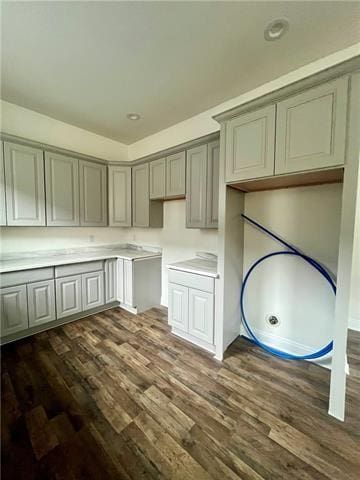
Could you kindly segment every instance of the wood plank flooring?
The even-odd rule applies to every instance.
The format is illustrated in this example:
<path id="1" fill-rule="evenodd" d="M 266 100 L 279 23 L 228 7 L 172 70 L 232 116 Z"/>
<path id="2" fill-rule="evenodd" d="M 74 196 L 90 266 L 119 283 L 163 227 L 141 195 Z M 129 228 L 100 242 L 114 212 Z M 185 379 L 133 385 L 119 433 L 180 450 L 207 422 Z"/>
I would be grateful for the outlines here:
<path id="1" fill-rule="evenodd" d="M 352 374 L 348 383 L 347 420 L 342 423 L 327 415 L 329 371 L 310 363 L 285 361 L 269 355 L 245 340 L 240 338 L 232 345 L 223 363 L 213 360 L 211 356 L 170 334 L 165 309 L 154 309 L 136 316 L 116 308 L 106 312 L 83 319 L 15 343 L 2 348 L 2 476 L 6 480 L 59 479 L 117 479 L 226 480 L 245 479 L 358 480 L 360 476 L 360 334 L 353 332 L 349 341 L 349 356 Z"/>

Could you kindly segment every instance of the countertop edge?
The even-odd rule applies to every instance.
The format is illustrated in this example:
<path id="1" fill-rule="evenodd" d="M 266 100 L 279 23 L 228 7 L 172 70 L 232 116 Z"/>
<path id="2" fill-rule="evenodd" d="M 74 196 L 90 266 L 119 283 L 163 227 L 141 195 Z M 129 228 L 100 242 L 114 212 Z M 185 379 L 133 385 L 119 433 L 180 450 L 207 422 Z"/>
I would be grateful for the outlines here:
<path id="1" fill-rule="evenodd" d="M 188 267 L 180 267 L 172 265 L 167 265 L 166 268 L 170 270 L 184 271 L 184 272 L 196 274 L 213 278 L 219 278 L 219 272 L 213 273 L 199 269 Z"/>

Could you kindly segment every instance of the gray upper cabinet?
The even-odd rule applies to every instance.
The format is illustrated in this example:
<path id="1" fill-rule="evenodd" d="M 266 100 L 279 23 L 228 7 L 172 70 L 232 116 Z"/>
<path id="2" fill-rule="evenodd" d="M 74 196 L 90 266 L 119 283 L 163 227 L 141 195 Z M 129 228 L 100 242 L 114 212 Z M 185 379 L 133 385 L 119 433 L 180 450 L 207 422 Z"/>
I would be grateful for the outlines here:
<path id="1" fill-rule="evenodd" d="M 166 193 L 166 160 L 167 159 L 163 158 L 150 162 L 150 199 L 161 199 L 165 197 Z"/>
<path id="2" fill-rule="evenodd" d="M 107 226 L 107 167 L 97 163 L 83 160 L 79 160 L 80 189 L 80 226 Z"/>
<path id="3" fill-rule="evenodd" d="M 132 223 L 134 227 L 162 227 L 163 223 L 163 209 L 162 202 L 154 200 L 150 200 L 149 191 L 149 166 L 148 162 L 143 164 L 139 165 L 132 168 Z"/>
<path id="4" fill-rule="evenodd" d="M 45 157 L 46 196 L 47 218 L 47 226 L 79 226 L 79 160 L 70 157 L 54 153 L 46 152 Z"/>
<path id="5" fill-rule="evenodd" d="M 6 225 L 6 210 L 5 189 L 5 173 L 4 168 L 3 147 L 3 142 L 0 142 L 0 225 Z"/>
<path id="6" fill-rule="evenodd" d="M 32 283 L 27 285 L 28 314 L 29 316 L 29 327 L 33 327 L 39 325 L 55 320 L 56 316 L 55 309 L 55 289 L 54 280 L 47 280 L 40 282 Z"/>
<path id="7" fill-rule="evenodd" d="M 208 151 L 207 174 L 207 195 L 206 218 L 206 228 L 218 228 L 219 192 L 219 162 L 220 144 L 218 140 L 217 140 L 208 144 Z"/>
<path id="8" fill-rule="evenodd" d="M 0 302 L 1 324 L 1 337 L 3 337 L 28 329 L 28 317 L 27 304 L 26 285 L 20 285 L 0 289 Z"/>
<path id="9" fill-rule="evenodd" d="M 309 170 L 340 165 L 344 164 L 346 139 L 346 125 L 348 90 L 348 77 L 344 77 L 337 80 L 303 92 L 278 103 L 277 111 L 276 155 L 275 170 L 276 174 Z"/>
<path id="10" fill-rule="evenodd" d="M 242 115 L 227 122 L 226 127 L 226 156 L 225 160 L 226 166 L 226 182 L 233 182 L 247 179 L 270 176 L 274 174 L 275 132 L 275 117 L 276 109 L 275 105 L 271 105 L 256 111 Z"/>
<path id="11" fill-rule="evenodd" d="M 201 145 L 187 151 L 186 169 L 187 173 L 186 178 L 186 228 L 206 228 L 206 211 L 207 189 L 207 145 Z"/>
<path id="12" fill-rule="evenodd" d="M 183 152 L 177 153 L 167 157 L 166 160 L 166 197 L 177 197 L 184 196 L 185 194 L 186 183 L 185 179 L 186 163 L 186 155 L 184 150 Z"/>
<path id="13" fill-rule="evenodd" d="M 109 225 L 116 227 L 128 227 L 132 225 L 131 214 L 131 167 L 110 166 L 108 171 L 109 177 L 108 184 L 109 182 Z"/>
<path id="14" fill-rule="evenodd" d="M 46 224 L 45 217 L 45 198 L 44 175 L 44 166 L 43 151 L 26 146 L 5 142 L 4 145 L 5 169 L 6 195 L 7 224 L 11 226 L 43 226 Z"/>

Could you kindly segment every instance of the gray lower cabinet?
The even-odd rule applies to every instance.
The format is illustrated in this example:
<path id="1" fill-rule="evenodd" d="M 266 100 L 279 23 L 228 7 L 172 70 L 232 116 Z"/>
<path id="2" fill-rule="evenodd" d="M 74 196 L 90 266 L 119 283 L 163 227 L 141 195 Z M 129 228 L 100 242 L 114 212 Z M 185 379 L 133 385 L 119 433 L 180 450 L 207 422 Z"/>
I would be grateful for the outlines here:
<path id="1" fill-rule="evenodd" d="M 276 151 L 275 168 L 275 174 L 288 173 L 330 167 L 344 164 L 346 139 L 348 88 L 349 77 L 344 77 L 308 90 L 277 103 Z"/>
<path id="2" fill-rule="evenodd" d="M 27 285 L 28 316 L 29 320 L 29 327 L 32 327 L 56 320 L 55 297 L 55 284 L 53 279 L 40 282 L 32 283 Z"/>
<path id="3" fill-rule="evenodd" d="M 105 261 L 105 267 L 104 271 L 105 281 L 105 303 L 109 303 L 112 302 L 117 301 L 118 297 L 118 261 L 115 257 L 115 259 L 109 259 Z"/>
<path id="4" fill-rule="evenodd" d="M 97 163 L 83 160 L 79 160 L 80 192 L 80 226 L 107 226 L 107 167 Z"/>
<path id="5" fill-rule="evenodd" d="M 274 175 L 275 147 L 275 127 L 276 105 L 271 105 L 266 107 L 230 120 L 226 124 L 226 139 L 225 160 L 226 170 L 225 172 L 226 182 L 233 182 L 247 179 L 270 176 Z"/>
<path id="6" fill-rule="evenodd" d="M 46 190 L 46 213 L 48 226 L 79 226 L 80 222 L 79 211 L 79 161 L 77 159 L 62 155 L 49 152 L 45 152 L 45 168 Z"/>
<path id="7" fill-rule="evenodd" d="M 135 227 L 163 227 L 163 207 L 162 202 L 150 199 L 149 190 L 149 163 L 143 163 L 145 164 L 138 165 L 132 168 L 132 225 Z"/>
<path id="8" fill-rule="evenodd" d="M 12 334 L 28 329 L 28 315 L 27 300 L 26 285 L 19 285 L 0 289 L 0 301 L 1 323 L 1 337 L 5 337 Z"/>
<path id="9" fill-rule="evenodd" d="M 214 338 L 214 295 L 210 293 L 190 288 L 189 291 L 189 309 L 188 330 L 189 334 L 201 340 L 210 344 L 213 344 Z"/>
<path id="10" fill-rule="evenodd" d="M 186 188 L 186 155 L 184 151 L 168 156 L 166 159 L 166 196 L 167 198 L 184 196 Z"/>
<path id="11" fill-rule="evenodd" d="M 6 196 L 7 224 L 10 226 L 45 226 L 46 222 L 45 215 L 45 197 L 44 174 L 44 164 L 43 151 L 31 147 L 5 142 L 4 145 Z"/>
<path id="12" fill-rule="evenodd" d="M 104 274 L 102 270 L 97 272 L 93 272 L 82 274 L 82 310 L 84 311 L 98 307 L 104 305 Z"/>
<path id="13" fill-rule="evenodd" d="M 3 143 L 1 140 L 0 145 L 0 224 L 1 226 L 6 225 L 7 221 L 6 220 L 6 210 L 5 189 L 5 171 L 4 166 L 3 147 Z"/>
<path id="14" fill-rule="evenodd" d="M 205 228 L 206 224 L 207 171 L 207 145 L 201 145 L 187 151 L 187 162 L 186 169 L 187 173 L 186 184 L 186 228 Z"/>
<path id="15" fill-rule="evenodd" d="M 116 227 L 128 227 L 132 225 L 131 210 L 131 167 L 110 166 L 108 169 L 108 192 L 109 196 L 108 200 L 109 210 L 109 225 Z"/>
<path id="16" fill-rule="evenodd" d="M 62 318 L 78 313 L 82 311 L 82 297 L 81 292 L 82 288 L 82 280 L 81 275 L 75 275 L 67 277 L 55 279 L 56 295 L 56 304 L 57 318 Z"/>
<path id="17" fill-rule="evenodd" d="M 173 327 L 186 333 L 188 332 L 189 319 L 188 317 L 189 295 L 189 289 L 185 286 L 169 283 L 168 287 L 169 319 L 169 324 Z"/>
<path id="18" fill-rule="evenodd" d="M 218 228 L 218 209 L 219 187 L 219 154 L 220 148 L 218 139 L 206 145 L 202 145 L 194 148 L 187 151 L 187 159 L 186 176 L 187 180 L 186 195 L 186 228 Z"/>
<path id="19" fill-rule="evenodd" d="M 149 166 L 150 170 L 150 199 L 161 199 L 165 198 L 166 194 L 166 160 L 167 159 L 163 158 L 150 162 Z"/>

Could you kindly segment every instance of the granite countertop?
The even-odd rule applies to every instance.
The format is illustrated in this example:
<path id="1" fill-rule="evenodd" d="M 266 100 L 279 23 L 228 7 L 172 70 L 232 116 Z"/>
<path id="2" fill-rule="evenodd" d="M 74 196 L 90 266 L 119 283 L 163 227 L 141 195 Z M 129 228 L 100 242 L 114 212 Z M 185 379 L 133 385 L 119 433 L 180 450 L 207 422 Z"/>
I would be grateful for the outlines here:
<path id="1" fill-rule="evenodd" d="M 168 269 L 178 270 L 196 274 L 198 274 L 215 278 L 218 278 L 219 276 L 217 269 L 217 257 L 214 255 L 205 254 L 205 255 L 198 254 L 196 257 L 188 260 L 181 261 L 171 264 L 167 265 Z"/>
<path id="2" fill-rule="evenodd" d="M 24 252 L 17 254 L 9 254 L 3 255 L 0 259 L 0 273 L 32 269 L 53 266 L 109 259 L 110 258 L 121 258 L 129 260 L 134 260 L 152 257 L 161 257 L 161 249 L 155 248 L 150 248 L 144 249 L 138 246 L 126 245 L 109 246 L 88 248 L 87 247 L 74 249 L 54 250 L 50 250 L 30 252 Z"/>

